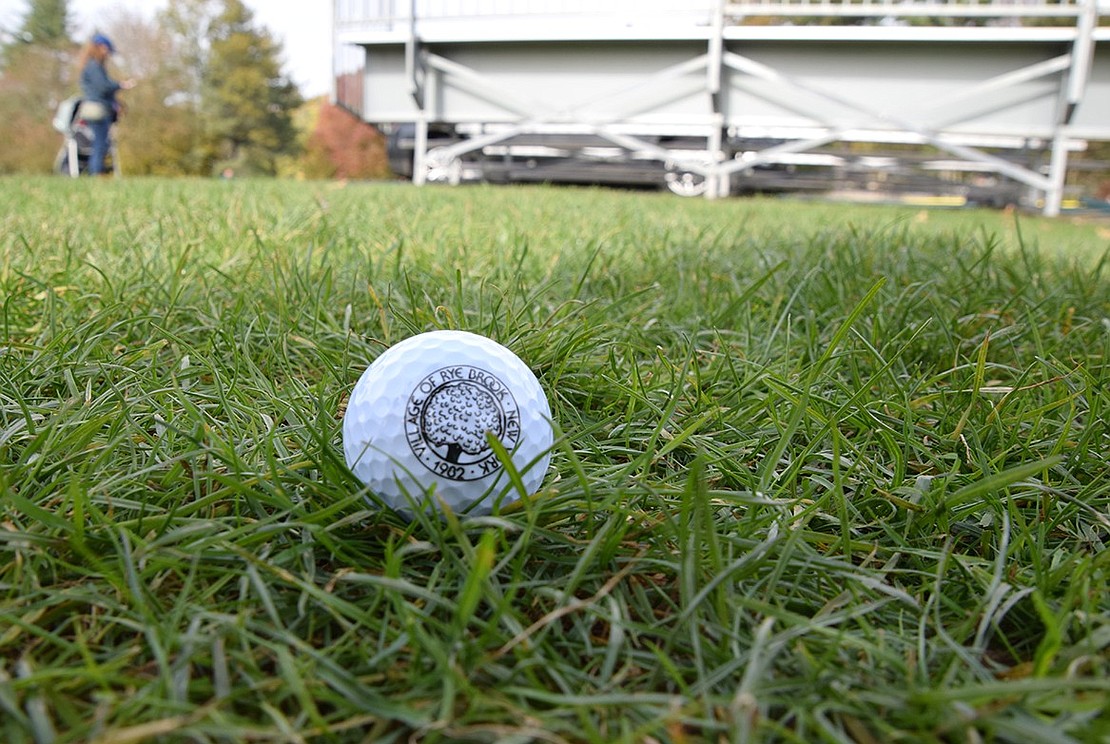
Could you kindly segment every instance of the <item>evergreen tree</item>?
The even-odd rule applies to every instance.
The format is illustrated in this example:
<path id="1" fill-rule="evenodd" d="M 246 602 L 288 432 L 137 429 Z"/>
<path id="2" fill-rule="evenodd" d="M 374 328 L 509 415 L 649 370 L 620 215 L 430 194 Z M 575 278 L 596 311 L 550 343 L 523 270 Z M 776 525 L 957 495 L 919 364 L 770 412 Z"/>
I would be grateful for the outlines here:
<path id="1" fill-rule="evenodd" d="M 292 112 L 304 102 L 298 90 L 281 69 L 281 46 L 266 30 L 255 27 L 252 12 L 239 0 L 224 0 L 221 12 L 212 20 L 207 33 L 208 50 L 201 80 L 201 113 L 215 158 L 212 164 L 216 171 L 228 167 L 245 174 L 275 175 L 279 156 L 294 152 L 298 145 Z"/>
<path id="2" fill-rule="evenodd" d="M 20 27 L 13 31 L 7 31 L 0 38 L 8 37 L 0 51 L 0 63 L 6 67 L 20 51 L 31 48 L 55 52 L 67 48 L 71 43 L 68 35 L 69 19 L 69 0 L 31 0 L 29 7 L 22 19 Z"/>
<path id="3" fill-rule="evenodd" d="M 29 10 L 25 16 L 19 37 L 22 42 L 56 48 L 68 45 L 70 41 L 68 33 L 69 17 L 68 0 L 31 0 Z"/>
<path id="4" fill-rule="evenodd" d="M 69 9 L 67 0 L 32 0 L 20 28 L 0 52 L 0 120 L 5 121 L 6 141 L 0 151 L 0 173 L 38 171 L 49 171 L 60 141 L 49 125 L 56 105 L 73 89 L 72 43 L 68 36 Z"/>

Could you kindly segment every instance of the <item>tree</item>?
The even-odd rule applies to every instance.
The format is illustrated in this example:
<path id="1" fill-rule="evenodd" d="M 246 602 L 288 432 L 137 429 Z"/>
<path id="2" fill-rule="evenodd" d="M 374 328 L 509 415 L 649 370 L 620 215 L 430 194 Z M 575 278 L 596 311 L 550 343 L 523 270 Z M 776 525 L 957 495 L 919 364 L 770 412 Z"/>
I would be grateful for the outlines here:
<path id="1" fill-rule="evenodd" d="M 48 173 L 61 143 L 60 135 L 52 129 L 50 124 L 56 104 L 61 100 L 63 88 L 58 82 L 57 60 L 51 50 L 39 47 L 28 47 L 9 57 L 0 80 L 0 117 L 4 122 L 5 129 L 3 147 L 0 147 L 0 173 L 33 172 Z"/>
<path id="2" fill-rule="evenodd" d="M 179 165 L 185 173 L 193 175 L 211 175 L 216 157 L 215 148 L 207 134 L 201 118 L 201 100 L 209 49 L 209 28 L 220 10 L 219 0 L 176 0 L 158 15 L 158 24 L 172 37 L 174 52 L 164 62 L 167 67 L 172 68 L 174 77 L 180 82 L 180 88 L 167 95 L 166 103 L 189 114 L 193 124 L 188 131 L 188 142 L 180 156 Z"/>
<path id="3" fill-rule="evenodd" d="M 199 107 L 204 74 L 208 53 L 208 29 L 218 12 L 216 0 L 176 0 L 158 15 L 158 24 L 174 39 L 174 56 L 165 60 L 165 64 L 172 67 L 179 73 L 184 87 L 181 92 L 185 98 Z"/>
<path id="4" fill-rule="evenodd" d="M 174 76 L 182 88 L 172 96 L 173 105 L 192 112 L 196 125 L 189 148 L 182 158 L 186 172 L 209 175 L 229 168 L 244 174 L 275 175 L 279 159 L 299 149 L 292 114 L 303 102 L 299 92 L 281 70 L 281 46 L 266 30 L 255 26 L 252 12 L 239 0 L 176 0 L 159 17 L 159 23 L 175 39 L 174 56 L 166 63 L 179 69 Z"/>
<path id="5" fill-rule="evenodd" d="M 326 102 L 321 104 L 318 117 L 306 144 L 302 166 L 305 176 L 317 178 L 383 178 L 390 174 L 383 137 L 376 129 L 341 107 Z"/>
<path id="6" fill-rule="evenodd" d="M 32 0 L 28 11 L 24 18 L 19 38 L 22 43 L 43 45 L 53 47 L 68 46 L 70 42 L 69 31 L 69 15 L 68 0 Z"/>
<path id="7" fill-rule="evenodd" d="M 153 24 L 137 15 L 117 10 L 102 18 L 100 30 L 117 42 L 121 52 L 112 62 L 124 72 L 114 76 L 136 79 L 140 85 L 120 96 L 128 110 L 119 123 L 118 140 L 124 171 L 135 174 L 212 174 L 229 167 L 246 174 L 275 175 L 280 161 L 288 162 L 303 146 L 293 117 L 303 98 L 281 69 L 281 45 L 264 29 L 255 26 L 253 15 L 240 0 L 174 0 Z M 0 50 L 0 119 L 4 120 L 7 140 L 0 150 L 0 173 L 48 171 L 62 139 L 49 125 L 58 102 L 77 91 L 74 43 L 68 38 L 69 0 L 30 0 L 21 30 L 5 35 L 9 40 Z"/>
<path id="8" fill-rule="evenodd" d="M 131 11 L 119 10 L 106 17 L 104 29 L 111 38 L 119 40 L 125 76 L 137 80 L 139 85 L 119 96 L 125 104 L 125 111 L 118 124 L 117 141 L 123 167 L 127 174 L 181 175 L 191 173 L 189 155 L 200 136 L 201 129 L 193 101 L 193 83 L 187 67 L 181 63 L 183 41 L 163 24 Z"/>
<path id="9" fill-rule="evenodd" d="M 280 155 L 292 153 L 297 147 L 297 135 L 293 122 L 293 111 L 304 103 L 298 89 L 281 70 L 281 45 L 265 30 L 254 27 L 252 12 L 239 0 L 223 0 L 223 9 L 208 26 L 208 49 L 202 77 L 200 107 L 216 171 L 227 167 L 249 174 L 275 175 Z"/>
<path id="10" fill-rule="evenodd" d="M 68 0 L 33 0 L 13 41 L 3 49 L 3 73 L 0 77 L 0 117 L 5 123 L 6 132 L 4 146 L 0 151 L 0 172 L 49 171 L 61 140 L 49 125 L 56 105 L 73 89 L 74 80 L 72 43 L 68 37 Z"/>
<path id="11" fill-rule="evenodd" d="M 489 392 L 476 385 L 465 383 L 457 383 L 442 387 L 433 392 L 425 406 L 421 423 L 425 438 L 435 446 L 446 449 L 445 460 L 457 464 L 463 453 L 474 455 L 484 452 L 490 448 L 486 436 L 487 431 L 499 438 L 504 434 L 504 427 L 496 400 Z"/>

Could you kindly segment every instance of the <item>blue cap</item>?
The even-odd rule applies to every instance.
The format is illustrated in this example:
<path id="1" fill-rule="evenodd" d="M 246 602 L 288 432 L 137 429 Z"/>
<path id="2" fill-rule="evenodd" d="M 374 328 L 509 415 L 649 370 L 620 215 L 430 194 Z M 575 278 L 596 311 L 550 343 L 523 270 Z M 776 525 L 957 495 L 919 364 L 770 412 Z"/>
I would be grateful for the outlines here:
<path id="1" fill-rule="evenodd" d="M 91 40 L 93 44 L 102 45 L 106 47 L 110 53 L 114 53 L 115 51 L 114 46 L 108 37 L 102 34 L 98 33 L 93 36 Z"/>

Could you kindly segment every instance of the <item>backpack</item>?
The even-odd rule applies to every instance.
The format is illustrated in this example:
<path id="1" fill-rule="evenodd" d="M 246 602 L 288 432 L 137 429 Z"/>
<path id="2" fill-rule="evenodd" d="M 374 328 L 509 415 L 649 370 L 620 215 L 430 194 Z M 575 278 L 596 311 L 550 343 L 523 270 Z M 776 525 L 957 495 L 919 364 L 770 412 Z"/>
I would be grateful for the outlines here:
<path id="1" fill-rule="evenodd" d="M 52 124 L 55 130 L 63 134 L 71 133 L 72 125 L 77 114 L 77 110 L 81 102 L 81 96 L 73 96 L 63 100 L 58 106 Z"/>

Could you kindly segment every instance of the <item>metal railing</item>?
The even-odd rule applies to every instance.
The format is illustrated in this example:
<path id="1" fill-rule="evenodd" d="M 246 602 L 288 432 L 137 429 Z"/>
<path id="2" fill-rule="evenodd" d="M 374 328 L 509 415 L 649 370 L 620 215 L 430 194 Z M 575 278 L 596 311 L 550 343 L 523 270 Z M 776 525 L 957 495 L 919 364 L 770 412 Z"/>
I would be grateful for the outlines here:
<path id="1" fill-rule="evenodd" d="M 420 20 L 471 22 L 520 20 L 524 21 L 555 17 L 581 18 L 584 24 L 597 19 L 624 19 L 637 22 L 657 18 L 701 16 L 708 20 L 721 9 L 721 0 L 335 0 L 335 23 L 338 30 L 379 31 L 403 30 L 415 18 Z"/>
<path id="2" fill-rule="evenodd" d="M 798 16 L 859 18 L 864 17 L 947 18 L 1066 18 L 1079 17 L 1093 0 L 742 0 L 738 2 L 726 2 L 725 15 L 735 18 L 754 16 L 767 16 L 793 18 Z"/>
<path id="3" fill-rule="evenodd" d="M 541 17 L 578 17 L 585 23 L 601 18 L 624 18 L 632 22 L 681 16 L 702 16 L 708 23 L 720 11 L 730 23 L 737 24 L 754 17 L 779 19 L 792 24 L 809 17 L 834 22 L 838 19 L 914 19 L 916 23 L 941 22 L 950 19 L 971 22 L 997 19 L 1043 23 L 1045 18 L 1072 22 L 1094 7 L 1101 14 L 1110 15 L 1110 0 L 698 0 L 335 0 L 335 26 L 340 30 L 363 31 L 403 30 L 415 19 L 442 21 L 536 20 Z"/>

